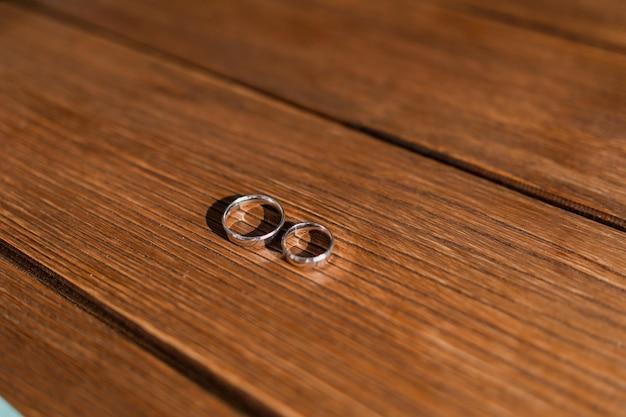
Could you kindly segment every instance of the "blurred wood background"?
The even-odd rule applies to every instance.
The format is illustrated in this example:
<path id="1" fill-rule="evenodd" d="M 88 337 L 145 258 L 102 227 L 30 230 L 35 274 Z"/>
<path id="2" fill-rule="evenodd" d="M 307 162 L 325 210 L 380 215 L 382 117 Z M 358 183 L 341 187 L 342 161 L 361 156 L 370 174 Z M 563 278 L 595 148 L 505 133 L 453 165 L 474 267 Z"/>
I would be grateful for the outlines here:
<path id="1" fill-rule="evenodd" d="M 626 416 L 626 3 L 616 0 L 587 1 L 438 0 L 371 2 L 351 0 L 282 1 L 12 0 L 0 2 L 0 395 L 26 416 L 52 415 L 327 416 Z M 220 215 L 234 196 L 255 193 L 270 194 L 284 205 L 289 222 L 316 220 L 334 231 L 337 246 L 329 265 L 313 271 L 286 264 L 275 244 L 253 251 L 229 243 L 221 228 Z"/>

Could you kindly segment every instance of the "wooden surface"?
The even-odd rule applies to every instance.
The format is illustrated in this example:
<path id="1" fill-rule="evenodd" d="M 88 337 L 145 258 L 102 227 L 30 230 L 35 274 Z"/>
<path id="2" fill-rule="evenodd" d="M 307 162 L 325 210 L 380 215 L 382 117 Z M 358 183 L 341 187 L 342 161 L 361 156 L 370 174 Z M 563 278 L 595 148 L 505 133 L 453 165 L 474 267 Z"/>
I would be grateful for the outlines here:
<path id="1" fill-rule="evenodd" d="M 466 11 L 487 18 L 506 22 L 513 25 L 538 31 L 610 51 L 622 54 L 626 52 L 626 3 L 621 0 L 596 0 L 592 1 L 584 0 L 573 1 L 569 0 L 552 0 L 548 1 L 536 0 L 517 1 L 513 0 L 459 0 L 456 5 L 465 6 Z M 450 4 L 450 0 L 442 0 L 442 4 Z"/>
<path id="2" fill-rule="evenodd" d="M 619 416 L 626 407 L 626 333 L 624 233 L 324 119 L 213 76 L 203 70 L 148 51 L 144 53 L 89 29 L 5 3 L 0 5 L 0 133 L 3 145 L 0 216 L 3 250 L 15 252 L 37 264 L 73 292 L 68 296 L 98 316 L 115 322 L 131 340 L 140 339 L 148 351 L 197 382 L 206 391 L 218 394 L 252 415 L 388 416 L 559 415 Z M 290 220 L 317 220 L 331 227 L 337 238 L 337 249 L 330 266 L 308 272 L 288 266 L 273 247 L 251 252 L 226 241 L 218 220 L 229 197 L 253 192 L 265 192 L 283 202 Z"/>
<path id="3" fill-rule="evenodd" d="M 624 2 L 603 1 L 556 2 L 542 9 L 538 2 L 488 2 L 483 6 L 460 6 L 458 2 L 440 2 L 329 0 L 260 2 L 253 0 L 208 2 L 193 0 L 178 2 L 143 0 L 129 2 L 121 0 L 42 0 L 52 10 L 85 21 L 129 39 L 246 84 L 392 142 L 562 207 L 626 230 L 626 56 L 618 51 L 594 46 L 595 28 L 624 34 Z M 533 16 L 544 14 L 543 20 L 576 27 L 576 33 L 590 42 L 582 42 L 505 19 L 499 9 L 523 15 L 523 10 L 534 9 Z M 586 15 L 585 24 L 580 24 L 573 15 Z M 586 10 L 606 10 L 594 14 Z"/>
<path id="4" fill-rule="evenodd" d="M 0 394 L 25 416 L 176 416 L 187 415 L 234 416 L 239 415 L 228 406 L 129 341 L 107 326 L 68 301 L 5 258 L 0 258 Z"/>

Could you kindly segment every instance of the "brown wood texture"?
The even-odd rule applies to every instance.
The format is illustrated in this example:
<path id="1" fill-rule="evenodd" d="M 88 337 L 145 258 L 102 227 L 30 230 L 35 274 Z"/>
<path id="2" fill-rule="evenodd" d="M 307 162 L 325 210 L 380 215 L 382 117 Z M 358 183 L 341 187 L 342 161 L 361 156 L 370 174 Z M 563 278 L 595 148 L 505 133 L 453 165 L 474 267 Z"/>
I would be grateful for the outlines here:
<path id="1" fill-rule="evenodd" d="M 626 230 L 626 56 L 543 33 L 476 16 L 475 10 L 469 11 L 446 5 L 405 1 L 365 2 L 358 0 L 211 1 L 187 0 L 176 2 L 145 0 L 130 2 L 118 0 L 42 0 L 50 7 L 170 54 L 357 127 L 364 127 L 375 135 L 511 187 Z"/>
<path id="2" fill-rule="evenodd" d="M 505 188 L 264 97 L 248 89 L 216 79 L 205 72 L 132 49 L 63 23 L 0 3 L 0 136 L 3 148 L 0 178 L 0 239 L 51 271 L 85 298 L 133 325 L 132 330 L 152 339 L 152 348 L 173 360 L 191 359 L 207 377 L 218 376 L 223 387 L 241 390 L 266 412 L 283 415 L 358 416 L 590 415 L 619 416 L 626 406 L 626 333 L 624 233 L 542 203 Z M 282 202 L 290 220 L 318 220 L 332 229 L 338 242 L 333 260 L 325 269 L 306 271 L 289 266 L 272 247 L 253 252 L 232 244 L 223 237 L 219 220 L 225 197 L 253 192 L 268 193 Z"/>
<path id="3" fill-rule="evenodd" d="M 517 1 L 513 0 L 454 0 L 454 3 L 469 6 L 466 10 L 483 16 L 515 25 L 545 32 L 557 36 L 620 53 L 626 53 L 626 2 L 619 0 L 552 0 L 548 1 L 536 0 Z M 442 4 L 449 4 L 451 0 L 442 0 Z"/>
<path id="4" fill-rule="evenodd" d="M 232 416 L 240 415 L 228 406 L 132 343 L 126 340 L 113 330 L 35 279 L 32 275 L 17 267 L 0 255 L 0 395 L 25 417 L 34 416 Z"/>

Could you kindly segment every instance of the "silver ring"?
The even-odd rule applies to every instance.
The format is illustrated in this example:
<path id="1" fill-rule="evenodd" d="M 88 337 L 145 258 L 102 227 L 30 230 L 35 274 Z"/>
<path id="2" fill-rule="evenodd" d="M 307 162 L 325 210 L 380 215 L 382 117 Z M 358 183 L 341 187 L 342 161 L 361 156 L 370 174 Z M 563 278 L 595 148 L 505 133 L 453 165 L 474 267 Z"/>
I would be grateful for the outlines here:
<path id="1" fill-rule="evenodd" d="M 284 210 L 280 203 L 275 199 L 271 197 L 263 195 L 247 195 L 235 199 L 225 210 L 222 217 L 222 224 L 227 236 L 230 241 L 239 245 L 247 247 L 252 247 L 259 246 L 267 240 L 272 238 L 277 234 L 284 224 L 285 217 Z M 280 216 L 280 221 L 270 232 L 257 236 L 247 236 L 235 232 L 228 226 L 227 221 L 232 214 L 238 210 L 243 212 L 242 207 L 254 203 L 261 205 L 267 205 L 277 210 Z"/>
<path id="2" fill-rule="evenodd" d="M 281 244 L 283 252 L 288 262 L 294 265 L 302 267 L 317 267 L 326 263 L 331 255 L 334 245 L 334 238 L 329 229 L 322 225 L 314 222 L 303 222 L 295 225 L 289 228 L 282 237 Z M 287 240 L 292 236 L 297 236 L 298 232 L 303 230 L 307 231 L 314 230 L 320 231 L 328 237 L 329 241 L 327 247 L 324 252 L 314 256 L 304 256 L 294 254 L 287 246 Z"/>

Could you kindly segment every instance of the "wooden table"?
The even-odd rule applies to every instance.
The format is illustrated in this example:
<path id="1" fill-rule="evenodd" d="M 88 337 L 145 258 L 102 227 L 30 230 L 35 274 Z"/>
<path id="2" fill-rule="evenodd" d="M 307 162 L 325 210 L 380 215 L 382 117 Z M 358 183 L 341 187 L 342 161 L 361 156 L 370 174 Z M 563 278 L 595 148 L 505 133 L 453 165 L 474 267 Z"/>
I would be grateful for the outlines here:
<path id="1" fill-rule="evenodd" d="M 621 0 L 449 0 L 393 1 L 321 0 L 299 1 L 9 0 L 0 4 L 0 395 L 25 416 L 237 416 L 626 416 L 626 3 Z M 222 211 L 235 196 L 253 193 L 272 195 L 284 205 L 288 223 L 311 220 L 327 225 L 337 238 L 331 263 L 319 269 L 300 269 L 286 263 L 275 243 L 253 251 L 228 242 L 221 225 Z"/>

